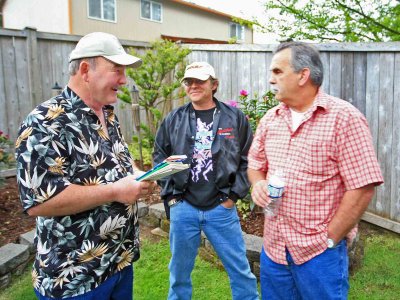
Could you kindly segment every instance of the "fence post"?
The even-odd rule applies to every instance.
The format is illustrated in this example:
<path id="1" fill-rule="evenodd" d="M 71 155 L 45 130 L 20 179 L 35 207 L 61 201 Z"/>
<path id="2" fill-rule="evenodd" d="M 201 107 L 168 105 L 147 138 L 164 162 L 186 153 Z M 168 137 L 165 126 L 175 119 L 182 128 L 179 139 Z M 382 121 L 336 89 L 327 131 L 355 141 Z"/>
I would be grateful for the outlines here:
<path id="1" fill-rule="evenodd" d="M 37 32 L 36 28 L 27 27 L 23 28 L 26 33 L 27 41 L 27 51 L 28 61 L 27 59 L 28 67 L 29 81 L 31 93 L 31 99 L 32 107 L 34 107 L 43 101 L 43 93 L 41 81 L 40 68 L 38 53 L 37 40 Z"/>

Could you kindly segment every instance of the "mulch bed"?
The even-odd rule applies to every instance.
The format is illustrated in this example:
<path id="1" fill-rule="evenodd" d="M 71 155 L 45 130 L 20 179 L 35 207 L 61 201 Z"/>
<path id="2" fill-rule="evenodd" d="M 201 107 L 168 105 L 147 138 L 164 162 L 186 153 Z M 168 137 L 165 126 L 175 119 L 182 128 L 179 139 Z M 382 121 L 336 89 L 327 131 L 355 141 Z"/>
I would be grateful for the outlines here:
<path id="1" fill-rule="evenodd" d="M 21 203 L 20 202 L 18 194 L 16 179 L 15 177 L 11 177 L 6 179 L 4 184 L 0 188 L 0 225 L 1 223 L 0 232 L 0 247 L 8 243 L 15 243 L 19 240 L 19 235 L 28 232 L 35 228 L 35 217 L 31 217 L 23 212 Z"/>

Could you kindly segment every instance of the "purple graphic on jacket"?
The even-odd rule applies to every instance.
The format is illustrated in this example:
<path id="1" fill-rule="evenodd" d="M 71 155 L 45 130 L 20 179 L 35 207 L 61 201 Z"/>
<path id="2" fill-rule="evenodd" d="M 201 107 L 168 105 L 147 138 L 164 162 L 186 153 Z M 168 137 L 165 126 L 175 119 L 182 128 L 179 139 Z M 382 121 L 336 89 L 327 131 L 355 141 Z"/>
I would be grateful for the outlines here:
<path id="1" fill-rule="evenodd" d="M 193 157 L 192 162 L 191 174 L 193 182 L 205 181 L 209 181 L 207 174 L 213 170 L 212 159 L 211 146 L 213 141 L 213 137 L 212 130 L 213 122 L 211 121 L 208 125 L 206 122 L 202 122 L 200 118 L 197 118 L 197 128 L 195 144 Z"/>

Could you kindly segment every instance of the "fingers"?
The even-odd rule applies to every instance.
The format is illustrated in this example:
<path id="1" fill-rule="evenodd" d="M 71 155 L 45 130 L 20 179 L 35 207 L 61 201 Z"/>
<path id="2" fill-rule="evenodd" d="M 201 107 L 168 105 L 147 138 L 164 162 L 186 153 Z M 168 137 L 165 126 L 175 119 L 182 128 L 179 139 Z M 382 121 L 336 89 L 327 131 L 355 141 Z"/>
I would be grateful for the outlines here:
<path id="1" fill-rule="evenodd" d="M 267 200 L 268 196 L 267 191 L 267 184 L 266 180 L 261 180 L 255 183 L 252 189 L 252 193 L 251 193 L 253 201 L 259 206 L 264 207 L 267 205 Z"/>
<path id="2" fill-rule="evenodd" d="M 153 192 L 156 185 L 155 182 L 151 181 L 142 181 L 144 182 L 140 182 L 140 194 L 144 196 L 144 195 L 148 195 L 152 193 Z"/>

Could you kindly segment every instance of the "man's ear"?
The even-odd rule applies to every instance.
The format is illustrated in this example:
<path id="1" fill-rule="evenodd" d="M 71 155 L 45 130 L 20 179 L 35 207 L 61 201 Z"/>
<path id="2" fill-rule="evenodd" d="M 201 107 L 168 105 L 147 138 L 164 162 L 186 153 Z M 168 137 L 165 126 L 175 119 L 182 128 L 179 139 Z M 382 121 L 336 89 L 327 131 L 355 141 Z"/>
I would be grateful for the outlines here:
<path id="1" fill-rule="evenodd" d="M 213 82 L 213 83 L 212 89 L 213 91 L 217 89 L 219 85 L 219 81 L 217 80 Z"/>
<path id="2" fill-rule="evenodd" d="M 87 61 L 83 60 L 82 60 L 79 66 L 79 73 L 86 83 L 88 80 L 88 74 L 90 67 L 89 63 Z"/>
<path id="3" fill-rule="evenodd" d="M 310 77 L 310 70 L 309 68 L 305 68 L 301 70 L 299 74 L 300 74 L 299 84 L 300 86 L 304 86 L 308 81 Z"/>

